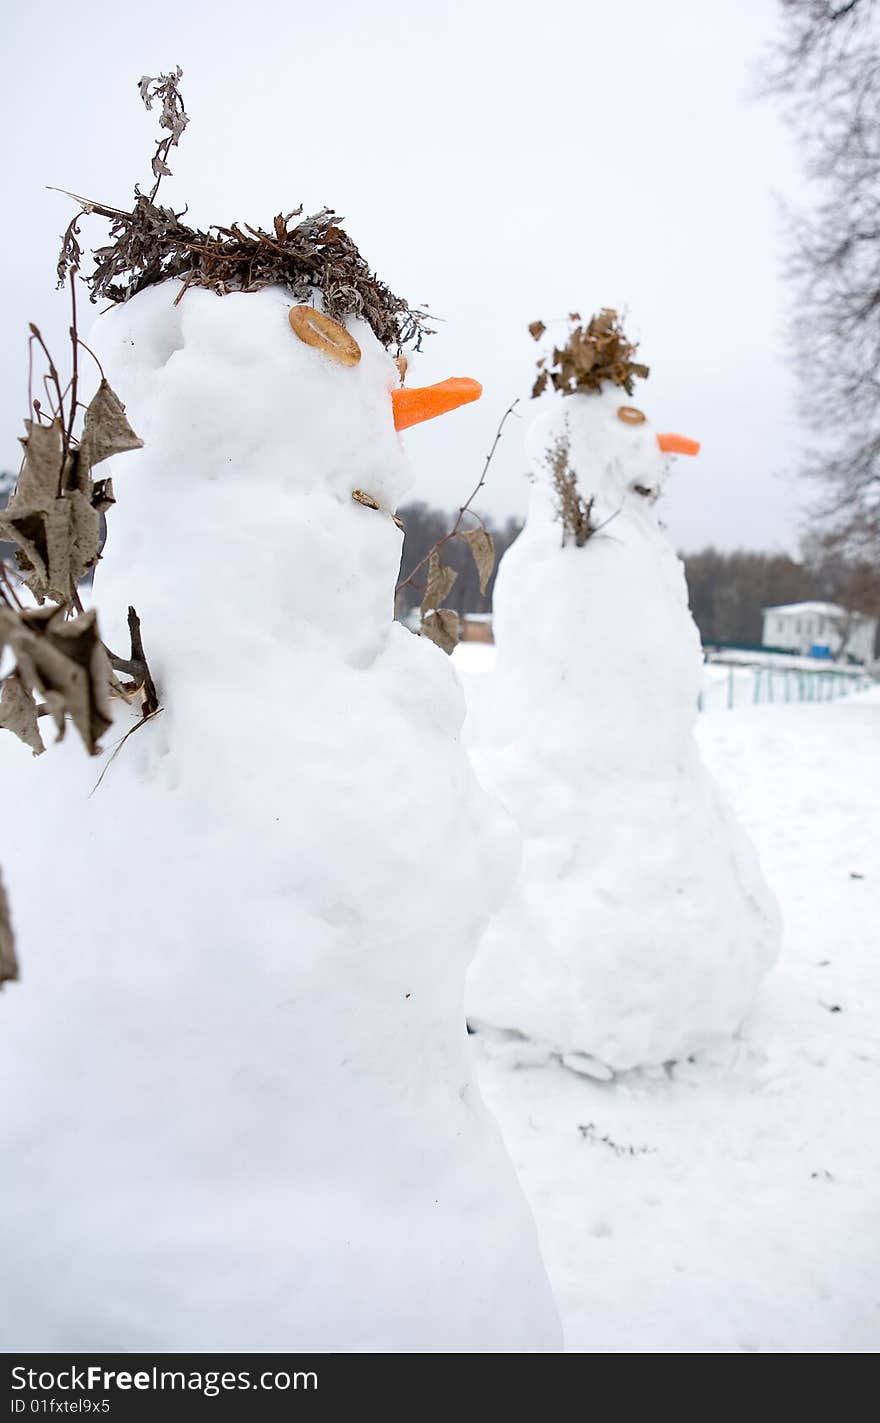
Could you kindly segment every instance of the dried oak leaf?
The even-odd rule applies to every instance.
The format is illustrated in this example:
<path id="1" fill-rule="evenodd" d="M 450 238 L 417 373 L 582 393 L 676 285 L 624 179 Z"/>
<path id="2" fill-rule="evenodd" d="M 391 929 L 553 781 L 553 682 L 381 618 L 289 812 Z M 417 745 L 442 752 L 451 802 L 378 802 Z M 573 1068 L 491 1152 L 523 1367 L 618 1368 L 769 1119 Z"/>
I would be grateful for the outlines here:
<path id="1" fill-rule="evenodd" d="M 79 490 L 74 490 L 66 496 L 65 503 L 69 504 L 70 537 L 69 550 L 69 583 L 75 585 L 84 577 L 85 573 L 98 562 L 101 544 L 101 519 L 99 510 L 92 504 L 91 495 Z"/>
<path id="2" fill-rule="evenodd" d="M 459 640 L 459 615 L 453 610 L 441 608 L 423 615 L 420 628 L 421 634 L 427 637 L 441 647 L 444 652 L 451 654 Z"/>
<path id="3" fill-rule="evenodd" d="M 541 320 L 537 320 L 529 324 L 528 329 L 534 340 L 540 340 L 546 329 L 545 325 Z"/>
<path id="4" fill-rule="evenodd" d="M 27 435 L 20 440 L 25 452 L 24 462 L 13 494 L 8 503 L 8 511 L 13 511 L 17 508 L 48 508 L 61 491 L 62 483 L 62 429 L 60 420 L 56 420 L 48 427 L 29 420 L 25 420 Z"/>
<path id="5" fill-rule="evenodd" d="M 0 876 L 0 987 L 4 982 L 15 981 L 18 977 L 18 965 L 15 950 L 15 943 L 8 900 L 1 875 Z"/>
<path id="6" fill-rule="evenodd" d="M 109 657 L 98 635 L 96 612 L 92 609 L 73 619 L 65 620 L 63 610 L 52 607 L 20 613 L 20 628 L 10 640 L 16 657 L 18 674 L 29 691 L 40 693 L 55 722 L 61 740 L 64 734 L 66 716 L 70 717 L 90 754 L 98 754 L 99 739 L 113 722 L 110 700 L 112 673 Z"/>
<path id="7" fill-rule="evenodd" d="M 484 596 L 495 565 L 495 555 L 493 539 L 490 533 L 484 528 L 477 529 L 465 532 L 462 536 L 469 545 L 478 572 L 480 591 Z"/>
<path id="8" fill-rule="evenodd" d="M 143 447 L 143 441 L 135 434 L 126 417 L 124 406 L 106 380 L 102 379 L 98 390 L 89 405 L 84 418 L 84 427 L 79 449 L 79 465 L 81 478 L 88 474 L 94 466 L 115 455 Z"/>
<path id="9" fill-rule="evenodd" d="M 12 732 L 31 748 L 35 757 L 46 750 L 40 734 L 38 725 L 37 708 L 32 694 L 25 685 L 17 671 L 13 671 L 0 684 L 0 729 L 6 729 Z"/>
<path id="10" fill-rule="evenodd" d="M 101 535 L 100 513 L 85 494 L 73 489 L 63 497 L 55 499 L 47 508 L 19 508 L 0 517 L 0 534 L 17 545 L 16 557 L 23 579 L 41 605 L 49 598 L 61 604 L 70 603 L 72 588 L 98 560 Z"/>
<path id="11" fill-rule="evenodd" d="M 73 533 L 71 525 L 72 506 L 67 499 L 55 499 L 48 509 L 20 508 L 0 516 L 0 535 L 17 546 L 16 557 L 23 579 L 41 606 L 48 597 L 65 604 L 70 600 L 70 576 Z"/>
<path id="12" fill-rule="evenodd" d="M 430 554 L 425 592 L 420 606 L 423 613 L 440 608 L 456 580 L 457 574 L 454 570 L 442 564 L 438 553 L 435 548 Z"/>
<path id="13" fill-rule="evenodd" d="M 98 561 L 101 543 L 101 514 L 113 500 L 111 481 L 92 482 L 90 469 L 107 458 L 143 446 L 126 419 L 122 403 L 104 379 L 87 409 L 79 449 L 68 456 L 62 472 L 63 447 L 60 421 L 44 427 L 28 421 L 24 463 L 14 494 L 0 520 L 0 532 L 17 545 L 17 560 L 25 581 L 40 605 L 48 598 L 63 604 L 70 603 L 73 588 Z"/>

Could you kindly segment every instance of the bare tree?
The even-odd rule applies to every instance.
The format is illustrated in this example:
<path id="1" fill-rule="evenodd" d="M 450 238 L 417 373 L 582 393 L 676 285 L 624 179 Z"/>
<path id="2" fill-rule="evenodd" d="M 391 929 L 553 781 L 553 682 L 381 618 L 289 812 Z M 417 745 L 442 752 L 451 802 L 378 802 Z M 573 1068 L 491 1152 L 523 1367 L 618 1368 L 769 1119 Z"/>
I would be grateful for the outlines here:
<path id="1" fill-rule="evenodd" d="M 803 540 L 802 555 L 812 588 L 810 596 L 826 602 L 838 604 L 844 611 L 840 621 L 841 642 L 836 656 L 844 651 L 851 631 L 856 625 L 860 614 L 880 618 L 880 564 L 875 554 L 873 558 L 852 559 L 843 556 L 833 540 L 822 534 Z"/>
<path id="2" fill-rule="evenodd" d="M 806 416 L 820 437 L 808 456 L 805 472 L 821 482 L 822 493 L 813 510 L 811 532 L 820 535 L 831 549 L 852 559 L 880 562 L 880 57 L 877 0 L 781 0 L 786 34 L 770 62 L 767 89 L 783 98 L 803 147 L 807 171 L 817 195 L 813 206 L 792 222 L 792 250 L 788 266 L 797 301 L 792 333 Z"/>

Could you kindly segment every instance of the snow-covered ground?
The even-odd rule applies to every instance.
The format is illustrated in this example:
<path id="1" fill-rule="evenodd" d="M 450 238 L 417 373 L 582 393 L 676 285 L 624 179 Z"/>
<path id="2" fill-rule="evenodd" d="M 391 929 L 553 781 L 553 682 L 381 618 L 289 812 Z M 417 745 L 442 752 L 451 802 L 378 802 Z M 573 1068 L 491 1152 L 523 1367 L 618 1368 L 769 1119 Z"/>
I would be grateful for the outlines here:
<path id="1" fill-rule="evenodd" d="M 880 695 L 880 688 L 833 703 L 761 706 L 700 718 L 698 732 L 703 754 L 755 843 L 786 920 L 783 954 L 740 1037 L 697 1061 L 599 1084 L 559 1067 L 516 1067 L 509 1050 L 472 1038 L 485 1097 L 498 1118 L 534 1212 L 570 1350 L 597 1352 L 848 1352 L 880 1349 L 880 887 Z M 471 691 L 478 691 L 468 673 L 481 661 L 467 651 L 455 655 Z"/>
<path id="2" fill-rule="evenodd" d="M 868 674 L 855 669 L 843 671 L 815 659 L 763 660 L 761 653 L 750 654 L 753 665 L 736 665 L 732 662 L 707 661 L 704 665 L 700 710 L 704 712 L 724 711 L 768 703 L 826 702 L 835 700 L 863 689 L 870 680 Z M 494 644 L 460 643 L 453 655 L 458 672 L 469 679 L 469 700 L 488 690 L 488 684 L 478 681 L 494 672 L 497 654 Z"/>

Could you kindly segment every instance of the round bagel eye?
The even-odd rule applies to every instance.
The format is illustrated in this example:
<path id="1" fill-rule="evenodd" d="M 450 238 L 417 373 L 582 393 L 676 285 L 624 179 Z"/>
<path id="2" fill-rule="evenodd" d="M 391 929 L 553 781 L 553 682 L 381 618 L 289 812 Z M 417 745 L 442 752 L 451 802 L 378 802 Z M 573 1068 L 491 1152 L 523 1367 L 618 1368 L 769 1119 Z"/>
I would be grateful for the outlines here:
<path id="1" fill-rule="evenodd" d="M 635 407 L 624 405 L 617 409 L 618 418 L 625 423 L 632 425 L 637 425 L 645 422 L 646 418 L 645 414 Z"/>
<path id="2" fill-rule="evenodd" d="M 343 326 L 315 308 L 303 304 L 289 308 L 289 322 L 293 331 L 303 342 L 320 350 L 339 364 L 350 367 L 355 365 L 361 360 L 361 351 L 357 342 Z"/>

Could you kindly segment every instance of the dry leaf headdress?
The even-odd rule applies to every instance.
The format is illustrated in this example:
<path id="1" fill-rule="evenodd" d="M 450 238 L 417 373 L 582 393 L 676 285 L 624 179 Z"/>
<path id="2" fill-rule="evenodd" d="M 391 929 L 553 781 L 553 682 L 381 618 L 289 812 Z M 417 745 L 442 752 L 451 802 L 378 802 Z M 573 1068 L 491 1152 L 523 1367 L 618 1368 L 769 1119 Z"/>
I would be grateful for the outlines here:
<path id="1" fill-rule="evenodd" d="M 539 372 L 532 391 L 532 397 L 540 396 L 550 382 L 554 390 L 565 394 L 601 390 L 603 382 L 615 383 L 632 396 L 635 378 L 647 378 L 650 368 L 634 360 L 638 345 L 629 341 L 623 331 L 617 311 L 610 308 L 604 308 L 584 326 L 578 313 L 572 313 L 569 318 L 570 328 L 566 342 L 561 346 L 555 346 L 551 358 L 544 356 L 537 361 Z M 543 322 L 537 321 L 528 326 L 529 332 L 537 342 L 547 329 Z"/>
<path id="2" fill-rule="evenodd" d="M 174 277 L 222 295 L 234 291 L 252 292 L 271 284 L 282 284 L 297 303 L 308 303 L 318 291 L 327 315 L 341 323 L 351 314 L 366 320 L 384 346 L 418 345 L 430 330 L 425 312 L 412 308 L 376 276 L 340 224 L 344 220 L 328 207 L 304 218 L 302 206 L 275 216 L 269 230 L 236 222 L 197 229 L 183 221 L 185 213 L 157 204 L 156 197 L 162 178 L 172 175 L 167 159 L 180 140 L 189 121 L 179 89 L 180 67 L 170 73 L 140 79 L 139 92 L 147 108 L 160 103 L 160 126 L 165 132 L 152 159 L 153 187 L 146 195 L 136 185 L 133 206 L 128 212 L 68 193 L 82 206 L 64 233 L 58 264 L 59 285 L 63 285 L 71 268 L 81 269 L 83 253 L 79 238 L 81 218 L 93 213 L 109 221 L 111 242 L 94 250 L 95 269 L 85 278 L 93 301 L 123 302 L 147 287 Z"/>

